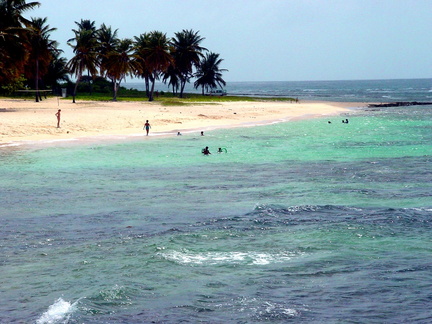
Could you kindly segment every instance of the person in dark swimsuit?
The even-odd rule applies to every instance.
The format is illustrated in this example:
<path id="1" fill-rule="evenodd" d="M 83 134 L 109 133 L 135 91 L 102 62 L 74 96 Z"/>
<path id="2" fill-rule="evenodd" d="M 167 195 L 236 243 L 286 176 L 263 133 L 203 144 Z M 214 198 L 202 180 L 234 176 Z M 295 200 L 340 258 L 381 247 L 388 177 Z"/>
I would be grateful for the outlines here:
<path id="1" fill-rule="evenodd" d="M 148 120 L 147 119 L 145 124 L 144 125 L 144 129 L 146 130 L 146 134 L 148 137 L 149 131 L 149 130 L 151 127 Z"/>
<path id="2" fill-rule="evenodd" d="M 206 155 L 207 155 L 211 154 L 207 145 L 202 151 L 203 154 Z"/>

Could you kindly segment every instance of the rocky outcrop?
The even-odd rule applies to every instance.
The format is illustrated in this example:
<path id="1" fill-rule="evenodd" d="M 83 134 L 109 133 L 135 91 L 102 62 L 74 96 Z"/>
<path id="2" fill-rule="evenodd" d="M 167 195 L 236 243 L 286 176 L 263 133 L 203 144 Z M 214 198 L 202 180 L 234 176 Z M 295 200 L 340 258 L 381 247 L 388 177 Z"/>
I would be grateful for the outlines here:
<path id="1" fill-rule="evenodd" d="M 395 102 L 389 103 L 373 104 L 369 104 L 368 107 L 391 107 L 406 106 L 425 105 L 432 105 L 432 102 L 422 102 L 413 101 L 409 102 Z"/>

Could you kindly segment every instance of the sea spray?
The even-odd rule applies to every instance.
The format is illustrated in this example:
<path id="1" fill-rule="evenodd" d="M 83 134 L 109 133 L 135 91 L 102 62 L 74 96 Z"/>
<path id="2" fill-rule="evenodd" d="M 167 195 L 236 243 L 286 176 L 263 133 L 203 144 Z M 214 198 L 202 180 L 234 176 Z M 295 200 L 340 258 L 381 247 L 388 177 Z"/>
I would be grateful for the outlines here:
<path id="1" fill-rule="evenodd" d="M 48 324 L 67 323 L 71 314 L 74 310 L 75 306 L 78 301 L 72 304 L 66 301 L 59 297 L 53 304 L 49 306 L 48 310 L 44 313 L 37 319 L 36 324 Z"/>

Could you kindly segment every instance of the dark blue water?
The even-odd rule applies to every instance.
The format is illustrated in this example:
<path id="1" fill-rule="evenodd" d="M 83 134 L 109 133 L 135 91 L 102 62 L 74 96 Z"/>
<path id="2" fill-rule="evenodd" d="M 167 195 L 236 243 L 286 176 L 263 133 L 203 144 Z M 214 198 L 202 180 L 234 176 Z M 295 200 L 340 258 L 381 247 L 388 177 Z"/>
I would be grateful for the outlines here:
<path id="1" fill-rule="evenodd" d="M 356 80 L 334 81 L 291 81 L 269 82 L 228 82 L 226 88 L 228 95 L 270 97 L 286 97 L 297 98 L 301 100 L 317 100 L 347 102 L 383 102 L 406 101 L 432 101 L 432 79 L 402 79 L 398 80 Z M 144 90 L 144 82 L 139 82 L 135 81 L 132 83 L 125 83 L 124 87 Z M 192 92 L 201 93 L 201 89 L 194 89 L 192 84 L 188 84 L 185 91 Z M 165 85 L 161 83 L 156 86 L 157 90 L 168 91 L 172 91 Z"/>

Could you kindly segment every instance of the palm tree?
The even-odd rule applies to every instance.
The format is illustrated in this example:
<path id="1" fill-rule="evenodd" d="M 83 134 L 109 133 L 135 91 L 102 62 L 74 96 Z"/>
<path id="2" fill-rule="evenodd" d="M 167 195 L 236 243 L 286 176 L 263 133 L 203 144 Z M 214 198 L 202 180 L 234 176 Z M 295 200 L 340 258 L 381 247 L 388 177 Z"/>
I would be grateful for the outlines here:
<path id="1" fill-rule="evenodd" d="M 11 84 L 17 81 L 24 72 L 24 66 L 27 61 L 28 57 L 28 53 L 25 46 L 25 38 L 19 36 L 15 33 L 8 31 L 0 31 L 0 85 L 6 85 Z"/>
<path id="2" fill-rule="evenodd" d="M 131 57 L 132 47 L 132 39 L 124 39 L 119 42 L 118 46 L 108 53 L 106 55 L 104 59 L 104 67 L 105 75 L 112 81 L 114 89 L 113 97 L 113 101 L 117 101 L 117 92 L 119 88 L 121 82 L 127 75 L 131 75 L 133 70 L 134 65 Z"/>
<path id="3" fill-rule="evenodd" d="M 85 19 L 81 19 L 80 23 L 75 21 L 75 23 L 79 28 L 78 30 L 72 29 L 72 30 L 75 34 L 81 32 L 79 31 L 85 30 L 92 31 L 95 35 L 97 31 L 95 25 L 95 21 L 93 21 Z M 68 40 L 70 41 L 74 40 L 72 39 Z"/>
<path id="4" fill-rule="evenodd" d="M 103 23 L 99 29 L 96 34 L 98 45 L 97 44 L 98 59 L 100 71 L 100 75 L 105 75 L 107 67 L 106 66 L 108 58 L 108 54 L 116 49 L 119 44 L 120 40 L 117 36 L 118 29 L 112 30 L 111 26 L 108 27 Z M 90 93 L 92 92 L 92 88 L 90 85 Z M 91 79 L 88 76 L 89 84 Z"/>
<path id="5" fill-rule="evenodd" d="M 172 41 L 173 50 L 174 64 L 179 74 L 180 86 L 180 97 L 183 97 L 183 93 L 185 85 L 190 79 L 193 74 L 193 67 L 199 66 L 200 60 L 203 56 L 203 52 L 208 50 L 205 48 L 200 46 L 200 43 L 205 39 L 197 34 L 199 33 L 192 30 L 182 30 L 182 32 L 175 33 L 175 36 Z"/>
<path id="6" fill-rule="evenodd" d="M 34 2 L 26 3 L 26 1 L 20 0 L 0 0 L 0 85 L 4 85 L 16 83 L 24 72 L 24 67 L 28 57 L 28 55 L 25 44 L 27 30 L 24 28 L 31 22 L 23 17 L 23 13 L 36 7 L 40 6 L 40 2 Z"/>
<path id="7" fill-rule="evenodd" d="M 69 40 L 67 44 L 73 47 L 74 56 L 68 63 L 68 68 L 72 74 L 75 74 L 77 78 L 73 95 L 73 102 L 74 104 L 78 85 L 85 69 L 93 78 L 97 73 L 97 68 L 99 65 L 97 51 L 97 46 L 96 29 L 94 26 L 94 22 L 90 22 L 89 20 L 81 20 L 81 22 L 75 22 L 80 28 L 77 30 L 73 30 L 75 34 L 75 37 Z M 75 41 L 75 45 L 71 43 Z"/>
<path id="8" fill-rule="evenodd" d="M 22 16 L 25 11 L 31 10 L 42 5 L 38 2 L 32 2 L 28 3 L 24 0 L 0 0 L 0 30 L 13 27 L 18 27 L 27 26 L 31 22 Z"/>
<path id="9" fill-rule="evenodd" d="M 202 87 L 202 93 L 204 96 L 204 89 L 208 90 L 211 89 L 216 89 L 218 86 L 222 88 L 222 84 L 224 87 L 226 84 L 222 77 L 222 72 L 229 71 L 225 69 L 220 69 L 219 66 L 223 60 L 219 58 L 219 54 L 211 52 L 205 54 L 207 55 L 203 58 L 198 67 L 195 75 L 197 79 L 194 84 L 194 88 Z"/>
<path id="10" fill-rule="evenodd" d="M 100 65 L 100 73 L 101 75 L 105 74 L 106 69 L 106 65 L 108 54 L 113 51 L 118 47 L 120 41 L 117 36 L 118 29 L 113 31 L 111 27 L 108 27 L 103 23 L 96 34 L 98 43 L 98 53 Z"/>
<path id="11" fill-rule="evenodd" d="M 53 90 L 59 92 L 60 90 L 59 80 L 69 82 L 69 72 L 66 67 L 67 63 L 67 59 L 63 57 L 60 57 L 60 51 L 56 51 L 52 53 L 53 57 L 48 68 L 48 70 L 44 77 L 44 83 L 51 86 Z"/>
<path id="12" fill-rule="evenodd" d="M 144 79 L 146 92 L 146 96 L 150 98 L 150 82 L 152 82 L 152 74 L 147 65 L 146 60 L 146 52 L 148 47 L 150 34 L 148 33 L 144 33 L 137 37 L 135 35 L 134 48 L 135 75 Z"/>
<path id="13" fill-rule="evenodd" d="M 48 18 L 33 18 L 28 28 L 29 30 L 28 36 L 29 52 L 30 53 L 26 75 L 28 79 L 35 81 L 35 98 L 37 103 L 41 98 L 39 91 L 39 83 L 43 75 L 47 73 L 50 64 L 53 58 L 53 52 L 56 52 L 58 43 L 50 39 L 50 33 L 56 30 L 56 28 L 50 28 L 50 26 L 46 24 Z"/>
<path id="14" fill-rule="evenodd" d="M 172 87 L 173 96 L 175 96 L 178 91 L 180 84 L 179 73 L 177 69 L 175 68 L 173 64 L 170 64 L 170 65 L 165 73 L 163 73 L 163 81 L 165 84 L 168 80 L 168 86 Z"/>
<path id="15" fill-rule="evenodd" d="M 172 57 L 170 53 L 170 49 L 169 40 L 165 34 L 159 31 L 151 31 L 148 36 L 148 42 L 146 46 L 142 51 L 142 54 L 146 64 L 146 67 L 150 73 L 151 77 L 151 87 L 149 95 L 149 101 L 153 101 L 155 99 L 153 97 L 155 82 L 159 77 L 161 73 L 165 72 L 173 61 Z"/>

